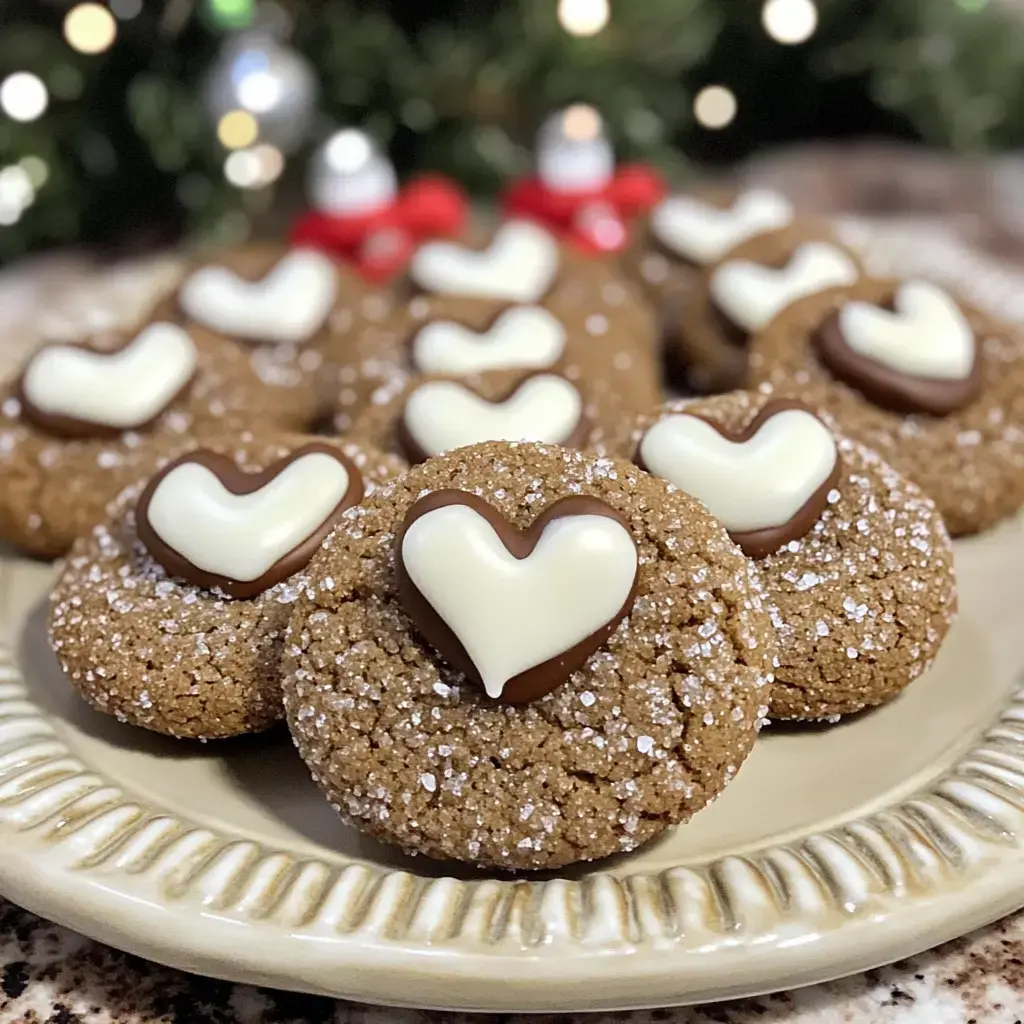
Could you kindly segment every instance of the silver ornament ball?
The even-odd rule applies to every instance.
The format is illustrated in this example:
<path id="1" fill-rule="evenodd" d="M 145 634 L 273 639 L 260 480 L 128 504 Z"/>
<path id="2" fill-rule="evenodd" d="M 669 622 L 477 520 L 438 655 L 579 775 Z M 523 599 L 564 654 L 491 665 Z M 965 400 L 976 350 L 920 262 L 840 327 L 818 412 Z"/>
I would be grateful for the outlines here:
<path id="1" fill-rule="evenodd" d="M 259 125 L 259 141 L 270 143 L 285 151 L 293 150 L 306 136 L 315 111 L 318 89 L 315 75 L 306 59 L 268 31 L 253 31 L 240 34 L 229 40 L 207 76 L 204 92 L 206 108 L 215 124 L 227 113 L 239 110 L 249 112 Z"/>

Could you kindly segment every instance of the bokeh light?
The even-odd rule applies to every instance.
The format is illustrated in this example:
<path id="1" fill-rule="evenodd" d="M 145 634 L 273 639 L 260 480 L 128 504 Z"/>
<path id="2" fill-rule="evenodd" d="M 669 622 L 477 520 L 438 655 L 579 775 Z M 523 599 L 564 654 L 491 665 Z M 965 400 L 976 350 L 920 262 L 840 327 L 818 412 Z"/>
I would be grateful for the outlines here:
<path id="1" fill-rule="evenodd" d="M 254 0 L 208 0 L 207 7 L 211 20 L 219 27 L 224 28 L 236 29 L 245 27 L 252 23 L 254 12 Z"/>
<path id="2" fill-rule="evenodd" d="M 16 72 L 6 77 L 0 85 L 0 107 L 6 115 L 16 121 L 27 122 L 35 120 L 45 112 L 49 99 L 46 87 L 40 77 L 28 72 Z"/>
<path id="3" fill-rule="evenodd" d="M 143 0 L 109 0 L 110 9 L 119 20 L 130 20 L 136 17 L 142 11 L 143 5 Z"/>
<path id="4" fill-rule="evenodd" d="M 31 205 L 35 197 L 35 190 L 28 174 L 21 165 L 9 165 L 0 170 L 0 224 L 9 225 L 17 222 L 24 210 Z"/>
<path id="5" fill-rule="evenodd" d="M 231 75 L 239 102 L 248 110 L 257 114 L 269 112 L 277 105 L 281 98 L 284 86 L 280 75 L 273 72 L 267 53 L 262 49 L 253 47 L 241 51 L 234 60 Z"/>
<path id="6" fill-rule="evenodd" d="M 579 142 L 587 141 L 599 138 L 603 133 L 603 123 L 600 114 L 591 106 L 584 104 L 574 104 L 565 110 L 562 121 L 562 128 L 564 136 L 570 141 Z"/>
<path id="7" fill-rule="evenodd" d="M 354 129 L 343 129 L 330 138 L 326 145 L 325 152 L 326 161 L 330 169 L 340 174 L 351 174 L 363 167 L 373 156 L 373 147 L 368 137 L 361 131 Z"/>
<path id="8" fill-rule="evenodd" d="M 246 189 L 255 187 L 258 182 L 260 171 L 259 160 L 251 149 L 241 149 L 231 153 L 224 162 L 224 174 L 229 183 L 236 187 Z"/>
<path id="9" fill-rule="evenodd" d="M 254 147 L 252 151 L 259 164 L 259 184 L 267 185 L 278 179 L 283 172 L 285 163 L 283 153 L 276 147 L 269 144 L 261 144 Z"/>
<path id="10" fill-rule="evenodd" d="M 610 15 L 609 0 L 559 0 L 557 11 L 559 21 L 565 31 L 572 35 L 584 37 L 595 35 L 605 28 L 608 23 Z"/>
<path id="11" fill-rule="evenodd" d="M 36 190 L 40 190 L 49 178 L 49 166 L 41 157 L 29 155 L 24 157 L 19 161 L 19 165 L 27 175 L 32 186 Z"/>
<path id="12" fill-rule="evenodd" d="M 253 115 L 246 111 L 234 110 L 223 115 L 218 122 L 217 129 L 218 139 L 225 148 L 234 149 L 240 149 L 251 145 L 256 139 L 258 135 L 258 124 Z"/>
<path id="13" fill-rule="evenodd" d="M 96 3 L 81 3 L 71 9 L 66 16 L 64 22 L 64 35 L 70 46 L 77 51 L 86 54 L 98 54 L 109 48 L 116 38 L 117 26 L 114 17 L 108 9 Z"/>
<path id="14" fill-rule="evenodd" d="M 285 162 L 283 154 L 277 147 L 265 143 L 249 148 L 236 150 L 227 157 L 224 164 L 224 174 L 228 181 L 236 187 L 243 189 L 256 189 L 264 187 L 278 179 L 284 170 Z"/>
<path id="15" fill-rule="evenodd" d="M 768 35 L 777 42 L 789 45 L 803 43 L 813 35 L 818 23 L 818 12 L 813 0 L 766 0 L 762 9 L 762 24 Z"/>
<path id="16" fill-rule="evenodd" d="M 705 128 L 716 130 L 728 126 L 735 118 L 737 111 L 737 102 L 734 93 L 729 89 L 720 85 L 713 85 L 704 88 L 695 97 L 693 110 L 696 120 Z"/>

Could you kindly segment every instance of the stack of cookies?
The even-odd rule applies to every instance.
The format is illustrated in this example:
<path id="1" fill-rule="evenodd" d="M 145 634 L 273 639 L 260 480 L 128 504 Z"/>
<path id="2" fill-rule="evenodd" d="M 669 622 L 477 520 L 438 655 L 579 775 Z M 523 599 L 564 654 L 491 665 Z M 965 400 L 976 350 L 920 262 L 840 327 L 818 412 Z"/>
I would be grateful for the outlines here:
<path id="1" fill-rule="evenodd" d="M 699 812 L 736 776 L 766 719 L 833 720 L 891 700 L 931 665 L 957 611 L 951 536 L 983 531 L 1024 504 L 1024 348 L 1016 333 L 932 282 L 872 279 L 827 227 L 805 221 L 779 196 L 759 194 L 669 197 L 649 210 L 620 253 L 587 253 L 533 220 L 516 216 L 456 239 L 424 241 L 392 282 L 369 284 L 344 263 L 308 249 L 249 248 L 201 262 L 131 330 L 40 348 L 0 403 L 0 530 L 6 540 L 39 557 L 66 556 L 52 596 L 51 644 L 72 686 L 97 710 L 176 738 L 210 740 L 264 731 L 284 719 L 317 784 L 348 824 L 411 852 L 503 869 L 548 869 L 631 850 Z M 702 396 L 665 401 L 661 366 L 683 367 Z"/>

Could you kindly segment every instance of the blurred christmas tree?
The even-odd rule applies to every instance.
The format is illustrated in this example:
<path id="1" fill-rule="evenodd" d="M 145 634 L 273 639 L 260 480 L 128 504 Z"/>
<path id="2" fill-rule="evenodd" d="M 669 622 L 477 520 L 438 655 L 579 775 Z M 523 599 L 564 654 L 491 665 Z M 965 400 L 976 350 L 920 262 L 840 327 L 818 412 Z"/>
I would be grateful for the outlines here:
<path id="1" fill-rule="evenodd" d="M 363 125 L 387 146 L 402 171 L 432 167 L 455 176 L 482 195 L 527 166 L 533 132 L 547 111 L 583 98 L 602 110 L 623 156 L 656 162 L 677 178 L 703 165 L 736 159 L 772 143 L 801 138 L 866 134 L 919 138 L 971 152 L 1021 145 L 1024 123 L 1015 103 L 1024 82 L 1024 41 L 1020 0 L 374 0 L 346 0 L 256 9 L 253 0 L 0 1 L 0 260 L 46 244 L 74 241 L 143 247 L 173 241 L 185 232 L 239 239 L 269 211 L 301 202 L 303 169 L 310 149 L 340 123 Z"/>

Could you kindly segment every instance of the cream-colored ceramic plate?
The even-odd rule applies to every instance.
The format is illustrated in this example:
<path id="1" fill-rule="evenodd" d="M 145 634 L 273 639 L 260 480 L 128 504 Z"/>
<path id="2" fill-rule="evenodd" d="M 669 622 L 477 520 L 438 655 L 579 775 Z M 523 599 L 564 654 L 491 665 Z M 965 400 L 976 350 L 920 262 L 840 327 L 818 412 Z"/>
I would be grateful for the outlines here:
<path id="1" fill-rule="evenodd" d="M 449 878 L 438 864 L 404 858 L 343 828 L 319 795 L 284 735 L 219 745 L 179 744 L 120 725 L 87 709 L 67 688 L 45 641 L 43 600 L 53 569 L 12 558 L 0 564 L 3 628 L 11 646 L 0 664 L 0 890 L 16 902 L 90 936 L 170 965 L 225 978 L 385 1003 L 497 1010 L 581 1010 L 694 1002 L 799 985 L 896 960 L 1024 905 L 1024 690 L 1016 687 L 1024 662 L 1024 529 L 1014 523 L 958 548 L 963 612 L 936 667 L 896 703 L 835 727 L 770 730 L 725 795 L 690 825 L 630 856 L 560 876 L 518 881 L 460 872 Z"/>

